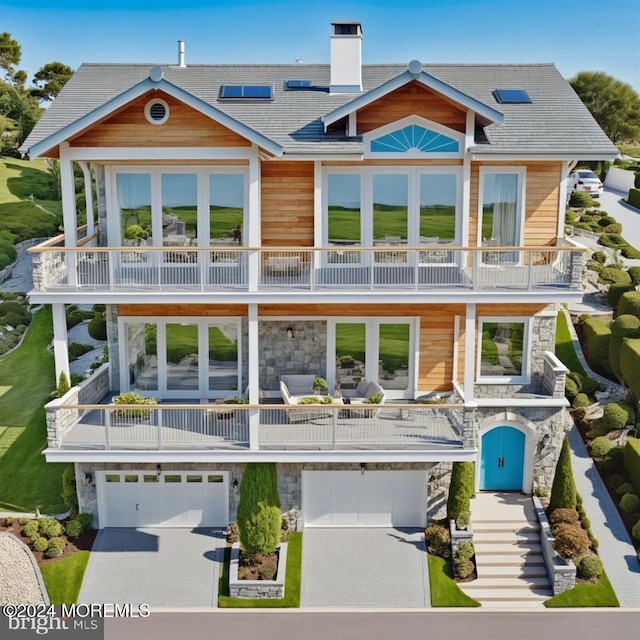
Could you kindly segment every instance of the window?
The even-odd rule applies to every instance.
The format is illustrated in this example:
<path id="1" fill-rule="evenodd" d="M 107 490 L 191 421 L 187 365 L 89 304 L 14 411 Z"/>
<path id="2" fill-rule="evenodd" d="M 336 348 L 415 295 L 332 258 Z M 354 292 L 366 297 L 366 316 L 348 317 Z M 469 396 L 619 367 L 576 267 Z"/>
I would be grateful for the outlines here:
<path id="1" fill-rule="evenodd" d="M 273 99 L 273 87 L 270 85 L 222 85 L 220 91 L 219 99 L 248 99 L 269 100 Z"/>
<path id="2" fill-rule="evenodd" d="M 512 168 L 498 169 L 490 168 L 480 168 L 480 190 L 481 188 L 479 219 L 480 217 L 478 246 L 494 247 L 521 246 L 522 222 L 524 218 L 523 195 L 525 168 Z"/>
<path id="3" fill-rule="evenodd" d="M 178 247 L 197 245 L 198 215 L 198 174 L 182 173 L 166 173 L 161 175 L 162 221 L 162 244 L 169 247 L 173 246 Z"/>
<path id="4" fill-rule="evenodd" d="M 285 88 L 288 90 L 293 90 L 311 88 L 312 84 L 310 80 L 286 80 L 285 83 Z"/>
<path id="5" fill-rule="evenodd" d="M 119 173 L 116 178 L 117 194 L 121 236 L 124 246 L 139 246 L 153 243 L 151 196 L 151 175 L 144 173 Z"/>
<path id="6" fill-rule="evenodd" d="M 493 92 L 494 97 L 498 103 L 505 104 L 521 104 L 532 103 L 531 99 L 526 91 L 521 89 L 495 89 Z"/>
<path id="7" fill-rule="evenodd" d="M 529 319 L 491 318 L 485 318 L 480 321 L 479 360 L 479 378 L 490 379 L 494 378 L 502 381 L 525 382 L 529 379 L 528 362 L 529 338 Z"/>

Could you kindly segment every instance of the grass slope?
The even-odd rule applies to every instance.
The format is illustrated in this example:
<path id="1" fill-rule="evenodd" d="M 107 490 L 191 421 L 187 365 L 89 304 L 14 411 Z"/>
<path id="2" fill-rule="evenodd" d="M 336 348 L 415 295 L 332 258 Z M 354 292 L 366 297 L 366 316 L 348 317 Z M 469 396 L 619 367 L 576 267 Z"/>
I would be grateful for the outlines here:
<path id="1" fill-rule="evenodd" d="M 598 583 L 596 584 L 585 583 L 576 585 L 575 587 L 551 598 L 544 603 L 547 608 L 592 607 L 620 607 L 619 602 L 606 573 L 603 573 Z"/>
<path id="2" fill-rule="evenodd" d="M 302 551 L 302 532 L 291 533 L 288 540 L 287 561 L 285 583 L 285 594 L 283 599 L 238 599 L 229 597 L 229 573 L 230 547 L 225 548 L 225 557 L 220 576 L 218 604 L 219 608 L 296 608 L 300 606 L 301 569 Z"/>
<path id="3" fill-rule="evenodd" d="M 77 602 L 83 578 L 90 555 L 90 551 L 78 551 L 72 555 L 40 567 L 44 583 L 50 598 L 51 603 L 56 605 L 63 604 L 73 604 Z"/>
<path id="4" fill-rule="evenodd" d="M 431 603 L 432 607 L 478 607 L 482 605 L 479 602 L 465 594 L 454 581 L 452 572 L 450 562 L 442 558 L 428 554 L 427 558 L 429 573 L 431 597 Z"/>
<path id="5" fill-rule="evenodd" d="M 578 372 L 585 375 L 585 371 L 576 354 L 574 349 L 565 314 L 563 312 L 559 312 L 557 317 L 555 353 L 564 365 L 571 371 Z"/>
<path id="6" fill-rule="evenodd" d="M 63 464 L 46 463 L 41 451 L 46 447 L 46 430 L 44 406 L 54 385 L 54 359 L 47 349 L 52 333 L 52 324 L 50 307 L 36 313 L 21 345 L 15 350 L 0 359 L 0 510 L 33 512 L 38 505 L 43 513 L 56 513 L 66 510 L 60 497 Z"/>
<path id="7" fill-rule="evenodd" d="M 393 372 L 403 366 L 408 366 L 409 358 L 410 328 L 408 324 L 389 324 L 380 324 L 379 337 L 379 359 L 383 362 L 383 367 L 386 371 Z M 339 323 L 336 328 L 336 356 L 351 355 L 357 360 L 364 362 L 366 345 L 366 325 L 362 323 Z"/>

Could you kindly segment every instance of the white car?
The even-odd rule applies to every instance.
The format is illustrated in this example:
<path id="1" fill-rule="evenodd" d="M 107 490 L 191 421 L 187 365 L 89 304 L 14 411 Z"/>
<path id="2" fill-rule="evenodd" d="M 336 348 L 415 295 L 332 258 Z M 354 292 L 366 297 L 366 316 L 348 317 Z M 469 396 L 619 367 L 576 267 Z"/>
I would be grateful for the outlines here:
<path id="1" fill-rule="evenodd" d="M 578 191 L 588 192 L 592 197 L 599 197 L 603 192 L 603 185 L 599 178 L 592 170 L 580 169 L 571 172 L 569 176 L 568 187 L 569 192 Z"/>

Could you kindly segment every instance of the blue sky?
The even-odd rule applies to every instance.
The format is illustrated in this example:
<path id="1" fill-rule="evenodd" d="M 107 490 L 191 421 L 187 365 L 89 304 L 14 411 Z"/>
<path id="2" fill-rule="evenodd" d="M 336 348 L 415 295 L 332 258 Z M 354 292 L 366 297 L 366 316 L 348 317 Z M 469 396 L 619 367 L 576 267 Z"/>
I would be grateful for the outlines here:
<path id="1" fill-rule="evenodd" d="M 329 22 L 341 19 L 361 20 L 363 27 L 363 62 L 407 62 L 415 57 L 423 62 L 554 62 L 567 79 L 581 70 L 601 70 L 630 84 L 640 93 L 640 54 L 637 31 L 640 20 L 640 0 L 584 0 L 569 2 L 555 0 L 379 0 L 315 3 L 255 0 L 172 0 L 112 0 L 101 3 L 84 0 L 0 0 L 0 31 L 9 31 L 23 48 L 22 66 L 31 75 L 46 62 L 58 60 L 76 68 L 82 62 L 176 62 L 178 38 L 187 41 L 187 63 L 272 62 L 329 62 Z"/>

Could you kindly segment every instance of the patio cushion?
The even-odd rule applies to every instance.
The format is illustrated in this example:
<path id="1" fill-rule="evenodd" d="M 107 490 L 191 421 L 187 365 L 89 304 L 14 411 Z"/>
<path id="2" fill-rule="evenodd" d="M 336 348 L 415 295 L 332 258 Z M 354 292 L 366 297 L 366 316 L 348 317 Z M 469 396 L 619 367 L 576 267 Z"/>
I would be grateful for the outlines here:
<path id="1" fill-rule="evenodd" d="M 365 379 L 364 379 L 357 385 L 355 396 L 364 397 L 366 397 L 366 393 L 369 386 L 370 386 L 371 382 Z"/>

